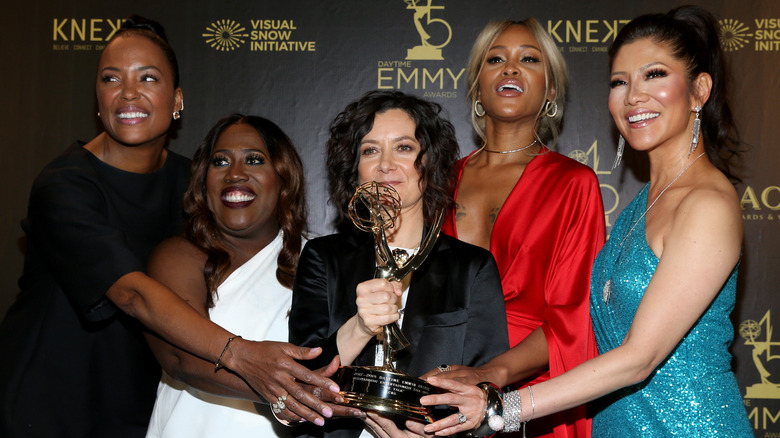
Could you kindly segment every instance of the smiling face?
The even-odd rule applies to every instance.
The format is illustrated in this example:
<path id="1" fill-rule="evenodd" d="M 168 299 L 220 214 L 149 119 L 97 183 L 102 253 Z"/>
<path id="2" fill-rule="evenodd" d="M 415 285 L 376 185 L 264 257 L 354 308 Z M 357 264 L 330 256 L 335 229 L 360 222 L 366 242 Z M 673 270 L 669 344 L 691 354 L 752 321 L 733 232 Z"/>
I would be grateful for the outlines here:
<path id="1" fill-rule="evenodd" d="M 276 211 L 280 190 L 281 180 L 272 165 L 269 152 L 262 138 L 254 128 L 247 124 L 235 124 L 227 128 L 220 134 L 214 147 L 206 177 L 207 201 L 209 210 L 213 212 L 218 229 L 227 236 L 234 236 L 238 237 L 253 236 L 272 238 L 278 233 L 279 227 L 277 220 Z"/>
<path id="2" fill-rule="evenodd" d="M 110 140 L 125 146 L 140 146 L 155 142 L 162 143 L 170 125 L 173 111 L 181 109 L 181 89 L 175 88 L 173 70 L 162 49 L 148 38 L 135 34 L 131 34 L 113 39 L 104 50 L 100 59 L 96 87 L 96 93 L 101 120 Z"/>
<path id="3" fill-rule="evenodd" d="M 621 48 L 614 58 L 611 76 L 609 100 L 609 108 L 618 129 L 629 144 L 636 150 L 649 150 L 667 142 L 689 144 L 691 135 L 689 125 L 693 116 L 692 110 L 697 105 L 702 105 L 691 92 L 685 65 L 673 57 L 668 47 L 664 44 L 659 44 L 649 39 L 640 39 Z"/>
<path id="4" fill-rule="evenodd" d="M 479 98 L 489 118 L 501 120 L 512 120 L 520 118 L 535 118 L 546 98 L 545 73 L 542 52 L 530 29 L 522 25 L 511 25 L 499 35 L 487 51 L 478 79 L 479 83 Z"/>
<path id="5" fill-rule="evenodd" d="M 400 196 L 402 203 L 402 214 L 408 216 L 410 212 L 418 212 L 422 215 L 422 192 L 420 186 L 420 174 L 415 166 L 415 162 L 421 150 L 421 145 L 415 136 L 416 124 L 406 112 L 400 109 L 391 109 L 375 115 L 372 128 L 362 140 L 359 148 L 358 183 L 362 184 L 366 182 L 375 181 L 388 184 L 394 187 Z"/>

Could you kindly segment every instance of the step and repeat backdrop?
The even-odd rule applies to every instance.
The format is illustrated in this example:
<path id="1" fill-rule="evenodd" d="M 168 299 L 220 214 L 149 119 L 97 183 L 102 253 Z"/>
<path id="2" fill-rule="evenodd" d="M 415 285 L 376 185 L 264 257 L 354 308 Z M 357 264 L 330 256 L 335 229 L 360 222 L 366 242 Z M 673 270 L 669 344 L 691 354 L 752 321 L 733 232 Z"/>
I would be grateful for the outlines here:
<path id="1" fill-rule="evenodd" d="M 590 166 L 600 178 L 608 233 L 620 212 L 647 180 L 647 161 L 628 150 L 622 167 L 610 172 L 618 138 L 607 109 L 608 81 L 607 48 L 623 25 L 639 14 L 666 11 L 682 3 L 664 0 L 621 2 L 486 0 L 308 0 L 215 2 L 206 0 L 175 2 L 137 0 L 128 2 L 30 0 L 3 7 L 1 64 L 0 151 L 0 314 L 4 314 L 18 291 L 16 283 L 22 269 L 26 241 L 19 224 L 24 217 L 31 183 L 42 167 L 76 139 L 91 140 L 100 130 L 94 93 L 96 66 L 101 50 L 127 15 L 140 14 L 162 22 L 179 60 L 186 106 L 171 138 L 169 148 L 190 157 L 210 126 L 226 113 L 237 112 L 260 115 L 274 120 L 290 135 L 305 160 L 311 232 L 322 234 L 332 232 L 333 209 L 328 203 L 324 148 L 329 121 L 349 102 L 372 89 L 399 89 L 441 103 L 456 128 L 464 156 L 476 147 L 469 120 L 470 107 L 466 99 L 466 60 L 477 33 L 492 19 L 536 17 L 556 41 L 568 64 L 570 85 L 565 127 L 556 150 Z M 691 1 L 711 9 L 720 19 L 722 42 L 730 59 L 734 75 L 733 101 L 741 133 L 749 152 L 744 156 L 743 183 L 737 187 L 742 202 L 745 236 L 737 307 L 733 315 L 735 331 L 734 364 L 756 437 L 780 436 L 780 335 L 772 337 L 775 324 L 780 331 L 780 172 L 780 119 L 777 111 L 780 94 L 780 3 L 775 0 Z"/>

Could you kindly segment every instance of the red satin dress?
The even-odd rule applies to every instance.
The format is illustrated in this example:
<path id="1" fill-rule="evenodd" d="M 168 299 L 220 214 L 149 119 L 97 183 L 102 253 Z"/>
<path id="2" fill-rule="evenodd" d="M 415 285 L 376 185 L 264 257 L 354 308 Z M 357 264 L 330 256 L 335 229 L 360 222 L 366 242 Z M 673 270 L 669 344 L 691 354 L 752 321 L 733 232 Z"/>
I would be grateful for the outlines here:
<path id="1" fill-rule="evenodd" d="M 510 345 L 516 345 L 541 325 L 546 337 L 549 353 L 549 371 L 519 383 L 518 387 L 535 384 L 561 374 L 598 354 L 589 311 L 590 278 L 593 262 L 605 239 L 604 211 L 598 179 L 590 168 L 558 153 L 544 149 L 530 161 L 500 210 L 493 227 L 489 248 L 498 265 L 505 299 Z M 530 437 L 590 437 L 590 422 L 584 406 L 527 423 Z M 452 210 L 441 229 L 447 234 L 458 237 Z M 467 157 L 457 162 L 456 171 L 459 184 Z"/>

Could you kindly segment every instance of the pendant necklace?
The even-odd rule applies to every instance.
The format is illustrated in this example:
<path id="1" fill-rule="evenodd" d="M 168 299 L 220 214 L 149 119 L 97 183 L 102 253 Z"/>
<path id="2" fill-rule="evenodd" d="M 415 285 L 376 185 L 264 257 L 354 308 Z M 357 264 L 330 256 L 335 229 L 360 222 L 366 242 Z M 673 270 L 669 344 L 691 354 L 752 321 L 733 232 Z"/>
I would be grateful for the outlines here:
<path id="1" fill-rule="evenodd" d="M 677 175 L 659 194 L 640 216 L 634 223 L 619 244 L 618 249 L 622 248 L 623 245 L 626 240 L 631 234 L 634 229 L 667 190 L 701 157 L 706 153 L 702 152 Z M 612 279 L 610 278 L 606 283 L 603 290 L 604 303 L 607 305 L 612 291 Z M 647 186 L 649 192 L 649 182 Z"/>
<path id="2" fill-rule="evenodd" d="M 525 146 L 515 149 L 505 151 L 497 150 L 493 150 L 487 149 L 484 147 L 481 149 L 488 153 L 505 154 L 519 152 L 527 149 L 538 143 L 538 141 L 536 138 L 533 142 Z"/>

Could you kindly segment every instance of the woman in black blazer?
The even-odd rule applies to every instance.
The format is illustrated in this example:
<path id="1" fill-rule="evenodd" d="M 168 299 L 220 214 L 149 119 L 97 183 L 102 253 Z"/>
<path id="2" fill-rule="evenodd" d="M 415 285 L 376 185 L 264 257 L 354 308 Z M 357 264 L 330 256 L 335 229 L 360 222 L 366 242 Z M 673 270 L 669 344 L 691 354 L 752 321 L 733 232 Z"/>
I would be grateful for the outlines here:
<path id="1" fill-rule="evenodd" d="M 337 223 L 343 232 L 309 241 L 303 250 L 295 280 L 289 326 L 291 342 L 302 346 L 320 346 L 324 350 L 311 367 L 325 366 L 335 355 L 340 355 L 342 365 L 372 366 L 382 364 L 382 349 L 377 345 L 376 336 L 386 324 L 398 321 L 411 345 L 395 355 L 397 369 L 418 376 L 442 364 L 480 365 L 508 348 L 504 303 L 498 271 L 492 255 L 483 249 L 441 234 L 424 263 L 411 275 L 401 282 L 373 279 L 376 263 L 373 234 L 356 230 L 348 217 L 347 206 L 358 185 L 371 181 L 389 184 L 399 193 L 402 204 L 395 226 L 386 231 L 390 249 L 401 248 L 413 254 L 438 212 L 450 206 L 454 166 L 459 150 L 452 125 L 440 116 L 440 106 L 397 91 L 375 91 L 348 105 L 330 125 L 331 136 L 327 144 L 331 199 L 338 211 Z M 365 426 L 358 419 L 329 420 L 323 428 L 302 428 L 301 436 L 358 437 Z M 418 429 L 417 425 L 407 423 L 410 428 Z"/>

